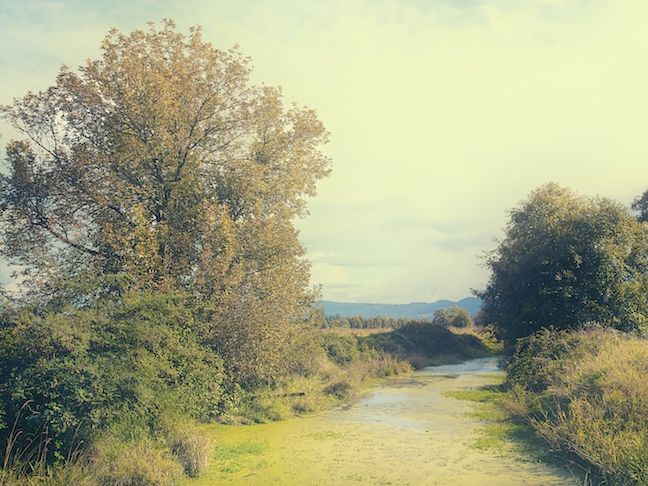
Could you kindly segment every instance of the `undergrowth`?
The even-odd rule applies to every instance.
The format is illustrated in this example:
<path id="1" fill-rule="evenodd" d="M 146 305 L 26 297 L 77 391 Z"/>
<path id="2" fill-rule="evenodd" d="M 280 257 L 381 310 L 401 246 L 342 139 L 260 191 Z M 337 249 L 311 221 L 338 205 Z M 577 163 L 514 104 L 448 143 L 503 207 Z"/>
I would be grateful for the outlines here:
<path id="1" fill-rule="evenodd" d="M 544 331 L 521 341 L 508 369 L 509 394 L 504 404 L 512 416 L 531 426 L 550 447 L 576 460 L 585 467 L 594 468 L 608 484 L 648 484 L 648 379 L 648 341 L 611 330 L 591 329 L 574 332 L 560 331 Z"/>
<path id="2" fill-rule="evenodd" d="M 389 354 L 399 359 L 410 362 L 415 369 L 421 369 L 427 366 L 464 361 L 468 359 L 477 358 L 495 354 L 501 351 L 501 345 L 488 330 L 473 328 L 449 329 L 443 326 L 427 323 L 411 322 L 389 333 L 373 334 L 362 338 L 362 343 L 369 347 Z"/>
<path id="3" fill-rule="evenodd" d="M 186 476 L 197 476 L 209 466 L 210 461 L 218 461 L 220 468 L 231 469 L 238 462 L 234 457 L 254 455 L 254 450 L 235 451 L 218 444 L 218 438 L 206 436 L 196 420 L 179 408 L 168 405 L 174 404 L 174 393 L 165 397 L 163 388 L 145 388 L 131 380 L 140 395 L 132 413 L 113 414 L 110 423 L 96 429 L 84 429 L 84 434 L 66 451 L 58 443 L 55 455 L 47 445 L 58 437 L 36 436 L 32 431 L 33 441 L 25 441 L 27 432 L 19 427 L 24 421 L 22 416 L 13 417 L 17 425 L 12 433 L 6 433 L 7 447 L 2 456 L 5 462 L 0 472 L 0 486 L 127 485 L 174 485 Z M 354 398 L 371 379 L 409 372 L 412 368 L 439 362 L 454 361 L 492 353 L 487 340 L 470 333 L 457 334 L 430 324 L 406 326 L 399 330 L 377 336 L 359 336 L 317 331 L 305 336 L 294 353 L 286 357 L 287 372 L 266 383 L 245 389 L 234 383 L 224 382 L 217 404 L 203 404 L 203 409 L 219 410 L 213 417 L 220 422 L 232 424 L 261 423 L 324 410 Z M 215 377 L 222 381 L 222 376 L 217 368 Z M 157 375 L 151 374 L 152 379 L 157 380 Z"/>
<path id="4" fill-rule="evenodd" d="M 486 422 L 482 435 L 472 444 L 478 448 L 516 451 L 527 457 L 568 468 L 579 484 L 592 485 L 598 484 L 627 486 L 648 484 L 648 365 L 648 341 L 643 338 L 591 325 L 578 331 L 545 330 L 519 341 L 516 351 L 508 364 L 506 381 L 501 385 L 472 390 L 447 392 L 447 396 L 479 403 L 472 415 Z"/>

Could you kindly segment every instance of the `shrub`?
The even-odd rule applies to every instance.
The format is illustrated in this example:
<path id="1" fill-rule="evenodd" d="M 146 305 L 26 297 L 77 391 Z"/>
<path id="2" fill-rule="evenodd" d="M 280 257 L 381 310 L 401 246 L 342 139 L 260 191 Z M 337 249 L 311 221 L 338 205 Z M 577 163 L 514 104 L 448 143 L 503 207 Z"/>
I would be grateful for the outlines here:
<path id="1" fill-rule="evenodd" d="M 575 360 L 583 358 L 585 354 L 596 354 L 602 343 L 593 337 L 599 335 L 584 332 L 576 333 L 565 330 L 558 330 L 544 328 L 535 334 L 519 340 L 514 354 L 507 368 L 507 383 L 520 385 L 529 391 L 538 392 L 545 391 L 552 383 L 555 377 L 563 372 L 565 367 Z"/>
<path id="2" fill-rule="evenodd" d="M 360 352 L 358 348 L 358 339 L 354 336 L 345 336 L 332 332 L 328 332 L 324 333 L 320 333 L 318 337 L 321 346 L 330 360 L 339 365 L 345 365 L 358 358 Z"/>
<path id="3" fill-rule="evenodd" d="M 213 443 L 206 435 L 202 433 L 196 428 L 192 428 L 175 437 L 172 442 L 172 451 L 183 466 L 186 473 L 192 477 L 196 477 L 206 470 L 209 465 L 210 457 L 213 451 Z"/>
<path id="4" fill-rule="evenodd" d="M 385 352 L 401 359 L 411 359 L 416 363 L 421 363 L 421 356 L 428 359 L 445 359 L 458 360 L 491 354 L 492 350 L 483 340 L 473 334 L 456 334 L 442 326 L 425 322 L 411 322 L 389 333 L 375 334 L 362 338 L 361 343 L 371 348 Z"/>
<path id="5" fill-rule="evenodd" d="M 470 314 L 467 309 L 455 305 L 447 308 L 437 309 L 434 313 L 432 323 L 444 327 L 458 327 L 456 328 L 472 327 L 474 324 Z"/>
<path id="6" fill-rule="evenodd" d="M 587 322 L 596 321 L 623 331 L 648 329 L 648 278 L 648 226 L 641 223 L 621 204 L 602 197 L 585 197 L 552 182 L 538 188 L 509 213 L 509 221 L 504 231 L 505 235 L 496 249 L 486 254 L 485 263 L 491 272 L 486 288 L 475 293 L 481 298 L 485 321 L 493 325 L 499 337 L 512 344 L 518 338 L 530 335 L 545 327 L 555 326 L 567 329 L 577 329 Z"/>
<path id="7" fill-rule="evenodd" d="M 93 440 L 98 431 L 111 428 L 114 433 L 130 435 L 140 430 L 144 436 L 154 429 L 157 418 L 167 409 L 174 409 L 192 417 L 207 417 L 217 413 L 222 394 L 222 360 L 209 349 L 200 345 L 191 329 L 191 313 L 184 297 L 175 294 L 145 295 L 129 294 L 117 301 L 88 308 L 69 307 L 61 312 L 43 313 L 27 309 L 18 311 L 8 310 L 0 317 L 0 405 L 3 411 L 0 439 L 6 441 L 13 423 L 22 435 L 13 452 L 26 458 L 31 453 L 27 449 L 41 450 L 46 445 L 49 460 L 62 460 L 72 450 Z"/>

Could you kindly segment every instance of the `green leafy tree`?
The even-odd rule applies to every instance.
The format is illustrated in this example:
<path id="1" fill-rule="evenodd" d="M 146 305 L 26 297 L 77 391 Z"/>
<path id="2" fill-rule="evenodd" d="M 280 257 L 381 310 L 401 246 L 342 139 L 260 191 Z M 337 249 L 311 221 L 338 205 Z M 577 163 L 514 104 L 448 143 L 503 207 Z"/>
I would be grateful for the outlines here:
<path id="1" fill-rule="evenodd" d="M 250 64 L 236 48 L 223 52 L 204 42 L 197 27 L 186 35 L 176 32 L 173 21 L 165 21 L 163 28 L 124 34 L 112 29 L 102 44 L 103 55 L 75 71 L 63 66 L 54 86 L 41 93 L 31 93 L 0 109 L 0 114 L 26 138 L 7 144 L 6 169 L 0 176 L 0 255 L 24 269 L 24 282 L 40 301 L 68 294 L 71 283 L 90 275 L 130 275 L 134 287 L 148 291 L 184 290 L 196 295 L 207 323 L 202 336 L 225 358 L 232 379 L 250 382 L 267 379 L 282 371 L 281 350 L 288 346 L 290 333 L 308 314 L 313 297 L 308 290 L 309 266 L 292 221 L 306 214 L 305 197 L 315 195 L 317 181 L 329 174 L 330 162 L 320 149 L 329 136 L 313 110 L 294 106 L 284 110 L 280 88 L 249 85 Z"/>
<path id="2" fill-rule="evenodd" d="M 637 197 L 633 202 L 631 206 L 633 210 L 638 212 L 637 217 L 639 221 L 644 222 L 648 221 L 648 191 L 645 191 L 642 195 Z"/>
<path id="3" fill-rule="evenodd" d="M 436 310 L 433 315 L 432 323 L 444 327 L 469 327 L 473 326 L 473 321 L 468 310 L 458 306 L 454 305 L 449 307 Z"/>
<path id="4" fill-rule="evenodd" d="M 544 327 L 571 328 L 593 321 L 624 330 L 646 329 L 648 321 L 648 227 L 638 222 L 623 205 L 601 197 L 591 198 L 579 195 L 568 189 L 551 183 L 534 190 L 527 199 L 511 211 L 504 238 L 496 249 L 486 256 L 486 265 L 492 272 L 486 289 L 475 293 L 483 300 L 484 319 L 494 325 L 500 335 L 510 340 L 531 334 Z"/>

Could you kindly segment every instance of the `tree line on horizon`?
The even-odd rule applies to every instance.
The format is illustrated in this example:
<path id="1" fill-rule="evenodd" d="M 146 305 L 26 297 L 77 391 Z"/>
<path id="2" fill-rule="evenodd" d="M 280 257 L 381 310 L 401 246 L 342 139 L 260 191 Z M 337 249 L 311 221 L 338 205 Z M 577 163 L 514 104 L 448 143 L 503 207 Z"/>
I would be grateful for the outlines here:
<path id="1" fill-rule="evenodd" d="M 371 317 L 355 316 L 348 317 L 338 314 L 331 316 L 326 316 L 320 327 L 325 328 L 375 329 L 398 329 L 409 324 L 431 324 L 443 327 L 456 327 L 460 328 L 473 326 L 475 323 L 468 310 L 459 306 L 454 305 L 446 308 L 437 309 L 433 314 L 432 319 L 420 318 L 422 319 L 401 317 L 399 318 L 380 316 Z"/>

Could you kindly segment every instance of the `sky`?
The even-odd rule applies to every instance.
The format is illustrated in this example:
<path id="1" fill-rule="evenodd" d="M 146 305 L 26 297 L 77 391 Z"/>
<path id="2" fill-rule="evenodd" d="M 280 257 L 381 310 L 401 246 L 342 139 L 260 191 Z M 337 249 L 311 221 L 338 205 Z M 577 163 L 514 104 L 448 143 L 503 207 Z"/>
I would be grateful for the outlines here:
<path id="1" fill-rule="evenodd" d="M 312 266 L 312 285 L 321 285 L 324 299 L 346 302 L 381 303 L 433 302 L 440 299 L 459 300 L 486 286 L 489 271 L 482 265 L 484 252 L 495 248 L 507 221 L 507 213 L 535 188 L 551 180 L 583 194 L 606 196 L 628 205 L 648 187 L 648 4 L 645 0 L 189 0 L 0 0 L 0 104 L 52 85 L 62 64 L 75 67 L 100 56 L 100 43 L 112 26 L 126 33 L 147 27 L 146 22 L 172 18 L 183 33 L 196 24 L 203 27 L 203 39 L 224 51 L 235 45 L 254 62 L 253 83 L 282 87 L 286 105 L 293 103 L 315 109 L 332 136 L 323 150 L 334 162 L 331 176 L 319 184 L 318 197 L 309 200 L 309 217 L 296 223 Z M 4 145 L 16 136 L 6 124 L 0 124 L 0 157 L 4 158 Z M 0 269 L 8 283 L 8 269 Z"/>

